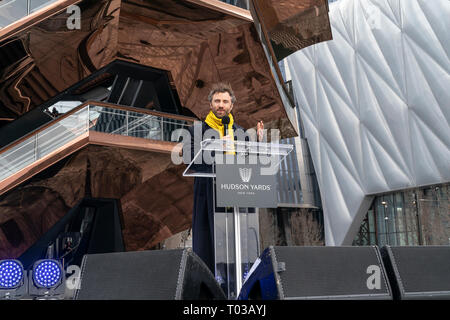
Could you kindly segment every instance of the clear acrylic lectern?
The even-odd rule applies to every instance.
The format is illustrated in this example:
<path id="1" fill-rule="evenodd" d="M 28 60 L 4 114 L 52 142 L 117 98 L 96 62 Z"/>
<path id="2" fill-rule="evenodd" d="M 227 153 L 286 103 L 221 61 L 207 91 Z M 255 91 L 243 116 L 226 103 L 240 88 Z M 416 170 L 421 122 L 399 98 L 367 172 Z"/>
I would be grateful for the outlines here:
<path id="1" fill-rule="evenodd" d="M 200 142 L 200 148 L 185 170 L 182 176 L 199 177 L 209 177 L 213 179 L 214 195 L 214 235 L 215 257 L 215 277 L 224 290 L 229 299 L 236 299 L 239 294 L 241 287 L 253 264 L 260 255 L 259 240 L 259 229 L 258 206 L 249 208 L 232 205 L 228 207 L 218 207 L 216 200 L 216 165 L 223 164 L 234 164 L 238 165 L 257 164 L 267 169 L 270 174 L 276 174 L 280 163 L 293 149 L 293 145 L 247 141 L 229 141 L 218 139 L 207 139 Z M 209 170 L 203 170 L 194 164 L 206 163 L 211 165 Z M 272 192 L 278 192 L 275 188 Z"/>

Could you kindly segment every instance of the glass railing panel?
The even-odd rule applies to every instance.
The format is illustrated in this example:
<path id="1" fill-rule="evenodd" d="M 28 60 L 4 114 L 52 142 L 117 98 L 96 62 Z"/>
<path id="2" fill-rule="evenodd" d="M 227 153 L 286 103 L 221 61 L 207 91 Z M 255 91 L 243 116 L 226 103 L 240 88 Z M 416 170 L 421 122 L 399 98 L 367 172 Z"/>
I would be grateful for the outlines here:
<path id="1" fill-rule="evenodd" d="M 32 13 L 41 9 L 47 6 L 52 3 L 56 2 L 58 0 L 29 0 L 30 2 L 30 13 Z"/>
<path id="2" fill-rule="evenodd" d="M 181 128 L 186 128 L 190 125 L 186 121 L 162 117 L 161 116 L 153 115 L 131 111 L 119 110 L 105 107 L 95 106 L 91 106 L 89 119 L 91 123 L 90 130 L 114 134 L 136 137 L 156 140 L 171 141 L 172 132 Z"/>
<path id="3" fill-rule="evenodd" d="M 39 10 L 44 8 L 53 3 L 57 2 L 59 0 L 0 0 L 0 29 L 5 27 Z"/>
<path id="4" fill-rule="evenodd" d="M 0 155 L 0 181 L 31 164 L 35 161 L 36 139 L 34 135 L 18 144 L 12 148 L 6 151 Z"/>
<path id="5" fill-rule="evenodd" d="M 28 15 L 28 5 L 27 0 L 4 0 L 0 2 L 0 28 L 3 28 L 20 19 Z"/>
<path id="6" fill-rule="evenodd" d="M 87 123 L 88 109 L 86 107 L 72 114 L 58 122 L 28 138 L 6 151 L 0 154 L 0 181 L 17 172 L 61 147 L 87 131 Z"/>
<path id="7" fill-rule="evenodd" d="M 128 125 L 124 129 L 126 130 L 122 134 L 135 137 L 140 137 L 150 139 L 159 140 L 163 140 L 163 137 L 161 136 L 163 125 L 163 119 L 159 117 L 152 115 L 146 115 L 138 114 L 133 112 L 128 115 Z"/>
<path id="8" fill-rule="evenodd" d="M 244 9 L 249 10 L 249 0 L 220 0 L 220 1 L 236 6 Z"/>
<path id="9" fill-rule="evenodd" d="M 95 131 L 109 133 L 120 134 L 122 128 L 125 126 L 126 112 L 125 110 L 109 108 L 100 106 L 94 106 L 90 105 L 89 119 L 91 123 L 90 130 Z"/>
<path id="10" fill-rule="evenodd" d="M 155 115 L 99 106 L 86 106 L 67 115 L 45 128 L 37 129 L 36 133 L 10 148 L 0 153 L 0 181 L 5 179 L 71 142 L 85 133 L 89 130 L 115 134 L 158 140 L 171 141 L 172 132 L 177 129 L 186 128 L 192 123 L 182 120 L 178 120 Z"/>
<path id="11" fill-rule="evenodd" d="M 39 152 L 38 159 L 65 145 L 86 132 L 88 127 L 87 116 L 88 118 L 88 108 L 86 107 L 72 114 L 51 126 L 38 133 L 38 146 L 37 151 Z"/>
<path id="12" fill-rule="evenodd" d="M 164 135 L 165 133 L 164 139 L 165 141 L 178 142 L 177 137 L 172 138 L 172 134 L 175 130 L 180 129 L 187 129 L 190 125 L 191 127 L 192 123 L 187 123 L 186 121 L 169 119 L 168 121 L 165 121 L 164 126 Z"/>

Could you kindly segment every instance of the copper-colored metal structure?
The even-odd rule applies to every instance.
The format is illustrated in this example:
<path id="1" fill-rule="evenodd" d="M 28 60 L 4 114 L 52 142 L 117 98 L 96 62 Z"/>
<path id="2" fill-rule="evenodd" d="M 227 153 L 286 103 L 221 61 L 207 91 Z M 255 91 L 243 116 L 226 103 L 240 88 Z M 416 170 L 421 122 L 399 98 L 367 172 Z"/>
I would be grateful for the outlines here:
<path id="1" fill-rule="evenodd" d="M 248 11 L 213 0 L 180 1 L 168 0 L 141 1 L 137 0 L 103 0 L 77 3 L 81 10 L 81 30 L 69 30 L 66 21 L 72 17 L 64 10 L 31 25 L 24 22 L 25 29 L 0 33 L 0 50 L 8 50 L 8 59 L 4 59 L 0 76 L 0 119 L 12 121 L 116 59 L 121 58 L 128 61 L 169 71 L 182 105 L 202 119 L 209 110 L 206 98 L 211 84 L 218 81 L 230 82 L 238 98 L 235 112 L 240 124 L 247 128 L 255 126 L 257 120 L 264 120 L 268 127 L 281 126 L 282 136 L 296 136 L 295 128 L 287 122 L 285 112 L 265 55 Z M 291 36 L 296 32 L 309 44 L 329 39 L 330 30 L 323 0 L 292 1 L 262 1 L 255 4 L 267 3 L 259 12 L 270 34 L 277 42 L 276 31 L 288 24 Z M 298 20 L 306 16 L 306 27 L 295 26 L 289 19 L 289 13 Z M 14 37 L 4 38 L 12 33 Z M 297 49 L 303 46 L 293 46 Z"/>
<path id="2" fill-rule="evenodd" d="M 290 54 L 313 44 L 332 39 L 331 29 L 328 16 L 328 4 L 327 0 L 307 0 L 303 1 L 291 0 L 280 1 L 274 0 L 253 0 L 253 14 L 257 16 L 269 38 L 278 62 Z"/>
<path id="3" fill-rule="evenodd" d="M 5 230 L 0 230 L 0 258 L 18 257 L 41 237 L 61 218 L 84 197 L 120 199 L 124 221 L 123 236 L 127 250 L 135 250 L 150 249 L 166 238 L 190 227 L 193 202 L 193 180 L 182 177 L 184 166 L 176 166 L 172 163 L 170 154 L 165 152 L 148 151 L 131 149 L 129 145 L 125 148 L 88 144 L 84 147 L 67 157 L 55 167 L 51 167 L 0 197 L 0 226 L 13 220 L 20 230 L 13 236 L 22 238 L 19 243 L 13 243 L 6 237 Z"/>
<path id="4" fill-rule="evenodd" d="M 75 1 L 62 1 L 9 27 L 0 29 L 0 127 L 4 126 L 43 104 L 117 59 L 168 71 L 172 87 L 177 92 L 181 105 L 202 120 L 209 111 L 207 97 L 210 85 L 218 81 L 229 82 L 235 91 L 237 102 L 233 111 L 238 123 L 245 128 L 254 127 L 259 120 L 264 120 L 266 128 L 279 128 L 283 137 L 297 135 L 296 128 L 289 122 L 282 100 L 250 12 L 215 0 L 119 0 Z M 124 234 L 127 250 L 148 249 L 164 239 L 190 226 L 192 202 L 192 181 L 181 177 L 182 168 L 173 165 L 167 152 L 169 145 L 142 141 L 127 137 L 118 138 L 92 132 L 68 149 L 61 150 L 32 169 L 11 185 L 10 191 L 0 197 L 0 223 L 13 219 L 19 226 L 24 238 L 18 245 L 11 245 L 0 231 L 0 258 L 20 255 L 86 194 L 90 196 L 121 199 L 125 223 Z M 255 1 L 259 20 L 273 43 L 284 45 L 290 52 L 310 44 L 331 38 L 325 0 Z M 69 29 L 66 21 L 72 17 L 63 7 L 75 3 L 81 10 L 81 29 Z M 52 173 L 52 165 L 61 159 L 65 162 L 62 168 Z M 95 80 L 85 84 L 85 89 L 95 85 Z M 295 37 L 302 44 L 289 45 Z M 46 168 L 44 177 L 34 174 Z M 269 54 L 276 56 L 276 50 Z"/>
<path id="5" fill-rule="evenodd" d="M 14 174 L 10 175 L 7 179 L 0 181 L 0 196 L 42 171 L 70 155 L 90 144 L 147 151 L 147 152 L 170 153 L 174 152 L 178 154 L 181 150 L 181 145 L 174 142 L 154 140 L 93 131 L 87 131 L 87 132 L 75 138 L 63 146 L 58 148 Z M 92 102 L 88 101 L 73 109 L 69 112 L 43 126 L 4 148 L 0 150 L 0 154 L 17 146 L 29 138 L 43 131 L 89 105 L 108 107 L 120 110 L 135 112 L 156 116 L 164 117 L 167 119 L 182 120 L 192 124 L 196 119 L 178 115 L 167 114 L 162 112 L 138 109 L 130 107 L 118 106 L 101 102 Z"/>

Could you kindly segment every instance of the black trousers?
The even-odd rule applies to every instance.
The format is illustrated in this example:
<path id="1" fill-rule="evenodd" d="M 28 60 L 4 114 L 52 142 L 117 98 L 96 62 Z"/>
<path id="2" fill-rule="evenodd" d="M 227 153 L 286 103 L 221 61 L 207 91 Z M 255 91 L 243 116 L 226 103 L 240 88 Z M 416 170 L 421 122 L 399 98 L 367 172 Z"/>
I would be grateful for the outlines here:
<path id="1" fill-rule="evenodd" d="M 201 258 L 212 272 L 214 275 L 215 271 L 214 237 L 214 201 L 213 203 L 214 191 L 213 178 L 200 177 L 196 177 L 194 181 L 194 202 L 192 224 L 193 251 Z"/>

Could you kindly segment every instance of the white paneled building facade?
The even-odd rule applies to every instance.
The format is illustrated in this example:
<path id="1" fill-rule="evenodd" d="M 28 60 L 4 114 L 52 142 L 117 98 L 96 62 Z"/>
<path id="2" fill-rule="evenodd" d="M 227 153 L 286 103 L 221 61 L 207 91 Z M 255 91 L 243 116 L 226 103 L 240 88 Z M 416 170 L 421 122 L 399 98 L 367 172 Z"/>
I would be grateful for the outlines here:
<path id="1" fill-rule="evenodd" d="M 315 45 L 294 53 L 285 60 L 289 67 L 295 97 L 298 103 L 301 120 L 317 176 L 324 216 L 325 245 L 372 244 L 385 245 L 450 244 L 450 210 L 449 206 L 450 158 L 450 38 L 447 33 L 450 28 L 450 0 L 340 0 L 330 3 L 330 18 L 333 40 Z"/>

